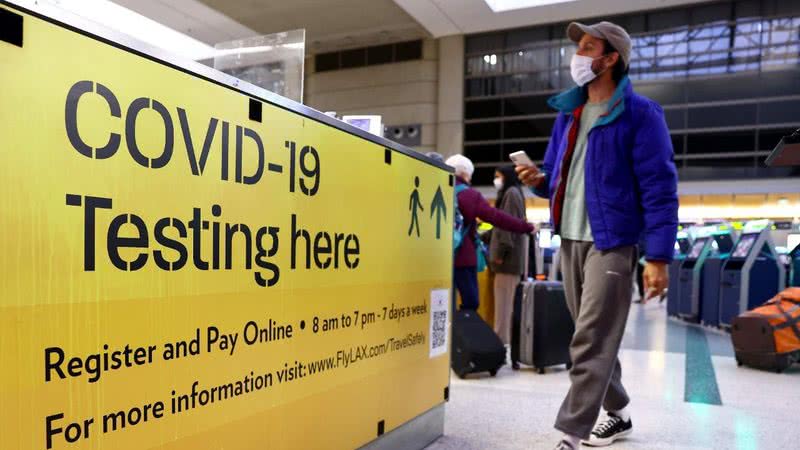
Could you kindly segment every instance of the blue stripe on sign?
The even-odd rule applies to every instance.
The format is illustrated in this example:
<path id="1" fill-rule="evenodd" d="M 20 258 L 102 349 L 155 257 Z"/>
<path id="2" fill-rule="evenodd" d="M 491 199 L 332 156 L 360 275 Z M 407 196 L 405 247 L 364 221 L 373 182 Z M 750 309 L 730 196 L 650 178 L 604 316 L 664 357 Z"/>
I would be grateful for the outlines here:
<path id="1" fill-rule="evenodd" d="M 706 336 L 704 331 L 698 327 L 688 326 L 686 334 L 686 359 L 685 382 L 685 402 L 715 405 L 722 405 L 721 398 Z"/>

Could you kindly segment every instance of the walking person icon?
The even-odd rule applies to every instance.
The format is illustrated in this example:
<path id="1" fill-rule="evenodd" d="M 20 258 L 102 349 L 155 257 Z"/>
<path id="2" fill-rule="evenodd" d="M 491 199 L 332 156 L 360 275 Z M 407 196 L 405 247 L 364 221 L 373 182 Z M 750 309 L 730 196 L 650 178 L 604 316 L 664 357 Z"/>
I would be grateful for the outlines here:
<path id="1" fill-rule="evenodd" d="M 411 236 L 415 228 L 416 230 L 417 237 L 420 237 L 419 222 L 418 214 L 417 209 L 424 212 L 424 209 L 420 200 L 420 196 L 418 190 L 420 183 L 419 177 L 415 177 L 415 188 L 410 196 L 409 209 L 411 212 L 411 223 L 409 228 L 408 235 Z"/>

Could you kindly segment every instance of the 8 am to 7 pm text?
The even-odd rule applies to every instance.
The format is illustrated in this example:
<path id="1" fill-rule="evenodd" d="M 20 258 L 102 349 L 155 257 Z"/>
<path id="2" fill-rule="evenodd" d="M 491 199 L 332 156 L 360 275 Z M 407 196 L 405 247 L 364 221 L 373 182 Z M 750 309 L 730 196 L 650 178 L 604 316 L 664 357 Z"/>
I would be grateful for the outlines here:
<path id="1" fill-rule="evenodd" d="M 311 330 L 315 333 L 323 333 L 342 329 L 357 328 L 362 330 L 370 326 L 379 322 L 394 321 L 398 322 L 404 319 L 414 316 L 425 315 L 428 311 L 428 306 L 425 302 L 414 306 L 396 306 L 393 304 L 388 307 L 383 307 L 379 312 L 366 312 L 357 310 L 350 314 L 332 315 L 325 317 L 314 316 L 311 322 Z M 301 328 L 305 326 L 302 322 Z"/>

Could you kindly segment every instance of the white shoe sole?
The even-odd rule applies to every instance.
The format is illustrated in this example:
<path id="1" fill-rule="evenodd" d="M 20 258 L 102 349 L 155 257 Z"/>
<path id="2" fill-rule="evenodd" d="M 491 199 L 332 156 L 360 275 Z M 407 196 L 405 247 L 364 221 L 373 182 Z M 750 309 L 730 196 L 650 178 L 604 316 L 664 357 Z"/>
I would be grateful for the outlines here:
<path id="1" fill-rule="evenodd" d="M 609 438 L 603 439 L 598 439 L 596 438 L 590 441 L 583 440 L 581 444 L 591 447 L 605 447 L 609 446 L 615 442 L 621 440 L 625 438 L 631 434 L 633 430 L 629 429 L 613 436 Z"/>

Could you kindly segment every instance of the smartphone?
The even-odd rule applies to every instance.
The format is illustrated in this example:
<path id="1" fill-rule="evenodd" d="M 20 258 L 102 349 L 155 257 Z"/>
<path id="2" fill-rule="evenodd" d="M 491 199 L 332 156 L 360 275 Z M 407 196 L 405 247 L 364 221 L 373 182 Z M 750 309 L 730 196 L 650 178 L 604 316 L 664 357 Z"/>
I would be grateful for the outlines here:
<path id="1" fill-rule="evenodd" d="M 517 151 L 509 155 L 509 158 L 518 166 L 534 167 L 535 165 L 534 163 L 526 153 L 525 151 Z"/>

